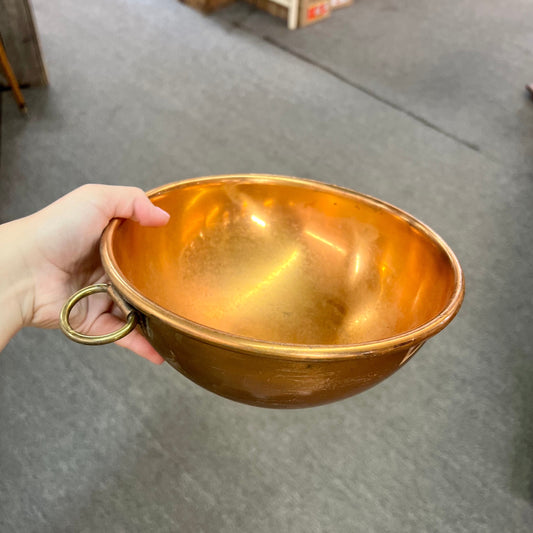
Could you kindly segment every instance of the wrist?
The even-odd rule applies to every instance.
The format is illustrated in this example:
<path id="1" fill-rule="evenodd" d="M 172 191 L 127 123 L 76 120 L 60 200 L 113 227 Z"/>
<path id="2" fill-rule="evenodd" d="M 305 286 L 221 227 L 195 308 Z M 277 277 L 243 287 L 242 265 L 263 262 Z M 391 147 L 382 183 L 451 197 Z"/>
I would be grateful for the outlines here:
<path id="1" fill-rule="evenodd" d="M 27 255 L 25 251 L 25 244 L 28 240 L 28 236 L 24 229 L 24 218 L 0 225 L 0 248 L 2 252 L 0 262 L 0 350 L 5 346 L 11 337 L 23 327 L 31 322 L 33 306 L 33 281 L 30 270 L 27 264 Z"/>

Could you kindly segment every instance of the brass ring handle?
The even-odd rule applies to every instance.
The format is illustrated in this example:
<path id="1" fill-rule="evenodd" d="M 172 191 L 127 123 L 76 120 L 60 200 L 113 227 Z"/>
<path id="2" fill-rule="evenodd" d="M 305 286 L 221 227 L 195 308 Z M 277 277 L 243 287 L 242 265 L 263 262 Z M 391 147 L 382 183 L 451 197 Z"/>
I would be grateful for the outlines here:
<path id="1" fill-rule="evenodd" d="M 78 291 L 70 297 L 63 307 L 60 314 L 60 327 L 64 334 L 72 340 L 81 344 L 94 345 L 101 345 L 118 341 L 132 331 L 135 327 L 137 323 L 136 313 L 133 309 L 128 312 L 126 323 L 121 328 L 111 333 L 95 336 L 83 334 L 73 329 L 69 322 L 70 313 L 75 305 L 83 298 L 96 293 L 108 293 L 114 299 L 111 285 L 107 284 L 94 284 Z"/>

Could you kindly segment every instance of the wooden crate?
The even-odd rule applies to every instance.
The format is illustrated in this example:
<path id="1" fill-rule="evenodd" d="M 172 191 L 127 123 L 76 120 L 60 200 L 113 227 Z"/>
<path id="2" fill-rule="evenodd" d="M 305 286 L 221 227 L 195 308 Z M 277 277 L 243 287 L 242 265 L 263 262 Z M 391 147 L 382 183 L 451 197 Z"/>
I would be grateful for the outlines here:
<path id="1" fill-rule="evenodd" d="M 35 26 L 32 7 L 29 0 L 0 0 L 0 34 L 7 56 L 18 82 L 22 87 L 47 85 L 47 77 L 41 54 L 37 31 Z M 0 67 L 0 88 L 9 86 Z"/>
<path id="2" fill-rule="evenodd" d="M 181 0 L 179 1 L 203 13 L 207 14 L 226 6 L 234 2 L 236 0 Z"/>
<path id="3" fill-rule="evenodd" d="M 354 0 L 330 0 L 331 8 L 333 10 L 339 9 L 342 8 L 347 7 L 353 4 Z"/>
<path id="4" fill-rule="evenodd" d="M 300 0 L 297 27 L 304 27 L 324 19 L 330 16 L 330 0 Z M 244 0 L 247 2 L 268 13 L 284 20 L 288 19 L 288 8 L 278 4 L 270 0 Z"/>
<path id="5" fill-rule="evenodd" d="M 244 0 L 248 3 L 272 15 L 287 21 L 288 13 L 288 8 L 269 0 Z"/>

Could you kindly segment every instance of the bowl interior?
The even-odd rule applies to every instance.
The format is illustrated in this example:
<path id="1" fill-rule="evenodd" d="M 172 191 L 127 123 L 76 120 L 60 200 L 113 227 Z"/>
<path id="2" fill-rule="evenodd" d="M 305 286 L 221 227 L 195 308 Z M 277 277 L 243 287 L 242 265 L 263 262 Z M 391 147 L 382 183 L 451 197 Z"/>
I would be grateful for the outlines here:
<path id="1" fill-rule="evenodd" d="M 390 338 L 422 326 L 436 317 L 448 306 L 457 288 L 458 276 L 450 251 L 431 231 L 404 213 L 376 200 L 328 186 L 292 180 L 228 178 L 181 183 L 152 194 L 152 201 L 172 215 L 169 224 L 162 228 L 145 228 L 129 220 L 117 223 L 111 234 L 111 252 L 118 274 L 140 294 L 162 307 L 190 321 L 232 334 L 270 342 L 314 345 L 359 344 Z"/>

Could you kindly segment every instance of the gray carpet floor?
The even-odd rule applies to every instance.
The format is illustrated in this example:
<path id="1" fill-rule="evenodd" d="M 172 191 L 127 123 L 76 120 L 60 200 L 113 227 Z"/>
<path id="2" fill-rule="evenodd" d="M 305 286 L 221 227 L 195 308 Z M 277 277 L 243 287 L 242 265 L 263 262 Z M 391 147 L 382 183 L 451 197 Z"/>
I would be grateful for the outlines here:
<path id="1" fill-rule="evenodd" d="M 280 20 L 238 3 L 208 18 L 174 1 L 33 0 L 51 87 L 26 91 L 31 117 L 21 120 L 7 93 L 3 97 L 0 179 L 0 215 L 2 222 L 34 211 L 86 181 L 139 186 L 146 189 L 182 178 L 236 172 L 265 172 L 309 177 L 346 186 L 391 202 L 423 220 L 444 237 L 458 255 L 465 272 L 467 291 L 463 308 L 453 323 L 420 351 L 407 366 L 371 391 L 338 403 L 307 410 L 277 411 L 240 405 L 198 388 L 167 365 L 157 367 L 117 347 L 83 347 L 70 342 L 58 331 L 23 330 L 0 355 L 0 532 L 117 531 L 295 533 L 330 532 L 530 532 L 533 524 L 532 315 L 533 101 L 525 95 L 524 84 L 533 80 L 533 8 L 529 0 L 433 1 L 362 0 L 315 26 L 289 33 Z"/>

